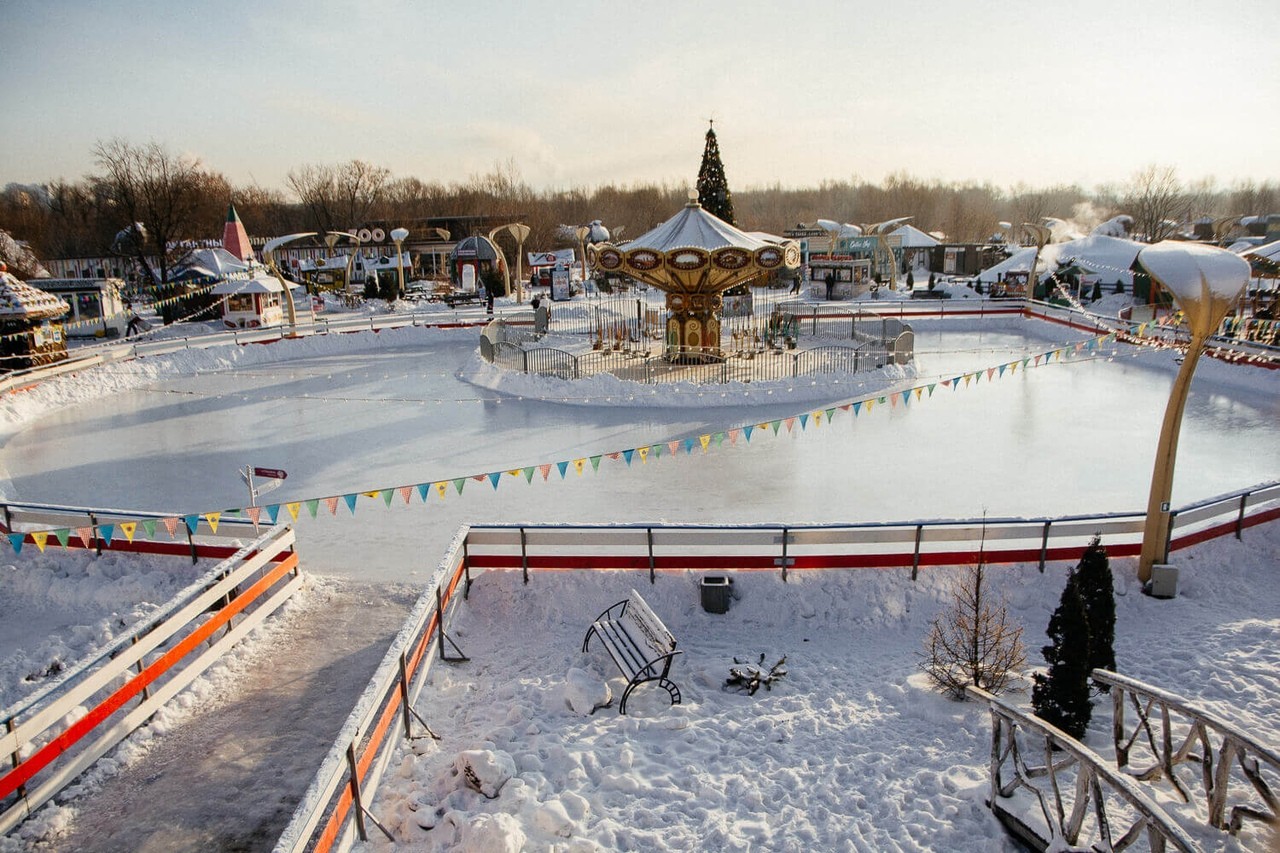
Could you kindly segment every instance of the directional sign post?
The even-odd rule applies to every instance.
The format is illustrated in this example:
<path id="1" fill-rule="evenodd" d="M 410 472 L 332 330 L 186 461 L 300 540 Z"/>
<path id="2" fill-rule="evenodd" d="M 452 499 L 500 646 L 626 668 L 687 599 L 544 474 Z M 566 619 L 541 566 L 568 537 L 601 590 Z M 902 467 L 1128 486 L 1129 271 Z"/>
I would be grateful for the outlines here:
<path id="1" fill-rule="evenodd" d="M 240 477 L 246 484 L 249 490 L 250 506 L 257 506 L 256 500 L 259 495 L 277 488 L 287 476 L 287 472 L 282 469 L 247 466 L 239 471 Z M 260 486 L 255 486 L 254 476 L 262 478 L 266 481 Z"/>

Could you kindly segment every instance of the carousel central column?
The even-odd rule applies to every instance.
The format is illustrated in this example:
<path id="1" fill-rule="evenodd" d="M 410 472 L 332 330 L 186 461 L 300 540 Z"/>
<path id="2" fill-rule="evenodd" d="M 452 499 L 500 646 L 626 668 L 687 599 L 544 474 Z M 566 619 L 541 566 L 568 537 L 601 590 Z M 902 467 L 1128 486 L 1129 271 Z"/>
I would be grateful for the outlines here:
<path id="1" fill-rule="evenodd" d="M 668 313 L 666 341 L 669 357 L 721 356 L 719 311 L 723 301 L 720 293 L 667 293 L 666 302 Z"/>

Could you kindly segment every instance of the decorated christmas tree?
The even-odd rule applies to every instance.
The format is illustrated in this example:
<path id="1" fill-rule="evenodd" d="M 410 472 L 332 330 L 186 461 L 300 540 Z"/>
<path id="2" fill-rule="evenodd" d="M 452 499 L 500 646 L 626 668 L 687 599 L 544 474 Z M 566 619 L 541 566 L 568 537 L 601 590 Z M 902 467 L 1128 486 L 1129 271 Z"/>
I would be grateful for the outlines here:
<path id="1" fill-rule="evenodd" d="M 718 147 L 717 139 L 712 125 L 706 133 L 703 157 L 696 185 L 699 203 L 706 211 L 730 224 L 734 224 L 734 213 L 732 197 L 728 187 Z"/>

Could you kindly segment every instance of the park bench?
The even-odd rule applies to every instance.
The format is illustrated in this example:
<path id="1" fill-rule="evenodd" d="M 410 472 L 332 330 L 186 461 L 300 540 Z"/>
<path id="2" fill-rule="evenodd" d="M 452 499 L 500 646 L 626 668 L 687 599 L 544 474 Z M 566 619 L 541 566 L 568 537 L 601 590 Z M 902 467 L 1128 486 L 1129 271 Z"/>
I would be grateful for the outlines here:
<path id="1" fill-rule="evenodd" d="M 587 652 L 591 636 L 598 636 L 615 664 L 629 682 L 619 704 L 619 712 L 625 715 L 628 698 L 635 688 L 646 682 L 655 681 L 669 693 L 673 705 L 682 702 L 679 688 L 667 678 L 674 658 L 683 652 L 676 650 L 676 639 L 636 591 L 632 590 L 628 598 L 609 607 L 590 626 L 584 638 L 583 651 Z"/>

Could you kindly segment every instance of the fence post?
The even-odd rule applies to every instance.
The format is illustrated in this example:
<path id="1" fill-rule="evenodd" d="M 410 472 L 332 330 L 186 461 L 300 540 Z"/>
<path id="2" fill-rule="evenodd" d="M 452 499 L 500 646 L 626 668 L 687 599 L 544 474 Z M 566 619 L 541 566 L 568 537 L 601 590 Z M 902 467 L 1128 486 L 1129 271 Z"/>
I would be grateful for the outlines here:
<path id="1" fill-rule="evenodd" d="M 913 559 L 911 578 L 914 582 L 917 579 L 920 556 L 920 547 L 923 529 L 923 524 L 917 524 L 915 537 Z"/>
<path id="2" fill-rule="evenodd" d="M 522 568 L 523 582 L 526 586 L 529 581 L 528 564 L 527 545 L 526 532 L 524 527 L 519 528 Z"/>
<path id="3" fill-rule="evenodd" d="M 1047 520 L 1043 525 L 1042 542 L 1039 560 L 1039 572 L 1043 574 L 1046 566 L 1047 550 L 1047 545 L 1049 537 L 1050 529 L 1052 522 Z"/>
<path id="4" fill-rule="evenodd" d="M 789 530 L 785 526 L 782 531 L 782 554 L 781 563 L 782 579 L 785 583 L 787 580 L 787 569 L 789 560 L 788 555 L 788 550 Z"/>
<path id="5" fill-rule="evenodd" d="M 17 748 L 11 755 L 11 763 L 13 768 L 16 769 L 20 766 L 21 762 L 19 755 L 19 750 Z M 15 730 L 14 719 L 11 717 L 7 717 L 5 723 L 6 732 L 11 733 Z M 17 788 L 15 792 L 19 798 L 26 798 L 26 788 L 25 784 L 21 784 Z"/>
<path id="6" fill-rule="evenodd" d="M 651 585 L 657 584 L 656 583 L 653 529 L 647 526 L 646 531 L 647 537 L 648 555 L 650 579 Z"/>
<path id="7" fill-rule="evenodd" d="M 101 556 L 102 551 L 101 542 L 97 534 L 97 521 L 94 513 L 90 512 L 89 511 L 88 516 L 92 533 L 93 546 L 97 555 Z"/>
<path id="8" fill-rule="evenodd" d="M 443 596 L 440 586 L 437 585 L 436 589 L 437 607 L 436 622 L 437 620 L 437 644 L 440 657 L 443 661 L 445 658 L 445 637 L 443 629 L 443 622 L 444 618 L 443 607 Z"/>
<path id="9" fill-rule="evenodd" d="M 368 841 L 364 818 L 364 811 L 361 797 L 357 763 L 355 758 L 354 741 L 348 744 L 347 754 L 350 776 L 350 787 L 352 795 L 353 810 L 357 826 L 358 835 L 361 841 Z"/>
<path id="10" fill-rule="evenodd" d="M 1165 547 L 1161 562 L 1168 563 L 1172 545 L 1173 532 L 1179 511 L 1174 509 L 1170 514 L 1165 539 Z"/>
<path id="11" fill-rule="evenodd" d="M 406 739 L 412 739 L 411 722 L 411 714 L 410 703 L 407 688 L 407 664 L 405 652 L 402 650 L 399 655 L 400 691 L 402 706 L 402 713 L 404 728 L 404 735 Z"/>
<path id="12" fill-rule="evenodd" d="M 1241 496 L 1236 526 L 1235 535 L 1238 540 L 1242 538 L 1243 522 L 1245 517 L 1246 507 L 1246 501 L 1252 492 L 1247 492 Z"/>
<path id="13" fill-rule="evenodd" d="M 469 599 L 469 591 L 471 584 L 469 557 L 468 538 L 464 538 L 462 544 L 463 553 L 462 558 L 465 579 L 464 590 L 464 600 Z"/>
<path id="14" fill-rule="evenodd" d="M 142 694 L 142 698 L 139 703 L 140 705 L 146 702 L 150 697 L 149 685 L 143 687 Z M 138 674 L 141 675 L 145 669 L 143 661 L 140 658 L 135 664 Z M 138 642 L 138 637 L 136 634 L 131 637 L 131 645 L 136 645 Z"/>

